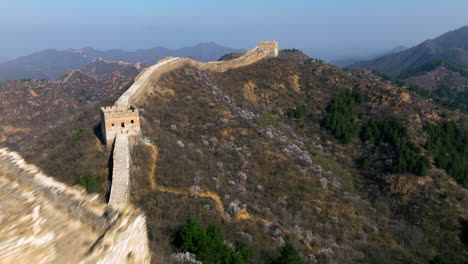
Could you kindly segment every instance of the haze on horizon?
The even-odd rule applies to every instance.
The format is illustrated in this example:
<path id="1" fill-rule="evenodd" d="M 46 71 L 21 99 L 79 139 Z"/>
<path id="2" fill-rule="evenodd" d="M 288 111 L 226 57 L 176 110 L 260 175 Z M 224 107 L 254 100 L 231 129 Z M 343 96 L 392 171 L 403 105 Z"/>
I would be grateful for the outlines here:
<path id="1" fill-rule="evenodd" d="M 242 0 L 225 2 L 210 0 L 191 1 L 187 0 L 159 1 L 142 0 L 128 1 L 119 0 L 75 1 L 45 0 L 41 1 L 29 0 L 12 1 L 0 0 L 0 34 L 4 40 L 0 42 L 0 59 L 10 59 L 48 48 L 81 48 L 89 46 L 98 49 L 117 49 L 132 50 L 162 46 L 169 48 L 178 48 L 204 42 L 213 41 L 222 45 L 235 48 L 251 48 L 259 40 L 279 40 L 282 48 L 298 48 L 312 56 L 328 60 L 357 56 L 364 56 L 391 49 L 399 45 L 409 47 L 449 31 L 468 25 L 468 1 L 464 0 L 439 1 L 433 0 L 398 0 L 392 1 L 358 0 L 293 0 L 289 1 L 269 0 L 246 1 Z"/>

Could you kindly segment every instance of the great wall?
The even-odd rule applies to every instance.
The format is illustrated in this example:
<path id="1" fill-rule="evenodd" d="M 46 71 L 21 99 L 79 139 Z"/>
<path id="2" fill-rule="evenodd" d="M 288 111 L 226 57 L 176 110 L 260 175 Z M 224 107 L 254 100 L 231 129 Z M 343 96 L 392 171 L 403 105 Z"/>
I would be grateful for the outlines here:
<path id="1" fill-rule="evenodd" d="M 0 150 L 0 208 L 2 212 L 0 219 L 2 231 L 0 235 L 0 259 L 7 263 L 150 263 L 151 257 L 149 249 L 145 215 L 129 203 L 130 170 L 131 162 L 130 150 L 132 145 L 141 135 L 139 111 L 135 106 L 150 89 L 157 88 L 157 82 L 161 75 L 177 68 L 188 65 L 204 70 L 221 71 L 248 65 L 268 57 L 276 57 L 278 53 L 278 41 L 260 41 L 258 46 L 236 59 L 224 61 L 202 63 L 189 58 L 167 58 L 144 70 L 136 79 L 133 85 L 111 106 L 101 108 L 101 125 L 105 142 L 113 154 L 112 184 L 108 204 L 101 202 L 98 197 L 87 194 L 85 190 L 76 186 L 67 186 L 42 173 L 36 166 L 28 164 L 16 153 L 4 148 Z M 204 197 L 213 198 L 216 203 L 217 198 L 207 191 Z M 244 212 L 238 219 L 249 218 L 248 213 Z M 217 200 L 221 209 L 223 204 Z"/>
<path id="2" fill-rule="evenodd" d="M 135 106 L 140 98 L 151 89 L 157 86 L 157 81 L 163 74 L 188 64 L 203 70 L 220 71 L 225 71 L 229 69 L 245 66 L 254 63 L 267 57 L 276 57 L 278 54 L 278 41 L 260 41 L 258 46 L 236 59 L 226 61 L 208 62 L 204 63 L 188 58 L 166 58 L 160 61 L 156 64 L 144 70 L 136 79 L 133 85 L 125 92 L 120 97 L 113 106 L 101 108 L 101 115 L 102 133 L 105 137 L 105 141 L 108 146 L 113 146 L 113 165 L 112 184 L 109 204 L 114 207 L 124 205 L 127 200 L 130 177 L 130 166 L 131 162 L 129 142 L 136 137 L 141 136 L 141 132 L 139 116 L 139 111 Z"/>

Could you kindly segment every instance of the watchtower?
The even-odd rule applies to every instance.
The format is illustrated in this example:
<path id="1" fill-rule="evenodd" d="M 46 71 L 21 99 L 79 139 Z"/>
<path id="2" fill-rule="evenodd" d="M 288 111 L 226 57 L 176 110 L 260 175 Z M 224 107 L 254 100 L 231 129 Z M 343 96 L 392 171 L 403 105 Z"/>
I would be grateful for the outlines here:
<path id="1" fill-rule="evenodd" d="M 140 125 L 139 112 L 134 106 L 130 106 L 130 108 L 117 106 L 111 106 L 109 107 L 101 107 L 101 123 L 102 133 L 104 137 L 106 144 L 110 146 L 115 138 L 116 134 L 124 132 L 130 135 L 141 135 Z"/>
<path id="2" fill-rule="evenodd" d="M 261 50 L 267 51 L 269 53 L 268 55 L 273 57 L 277 57 L 278 55 L 279 42 L 277 41 L 259 41 L 258 48 Z"/>

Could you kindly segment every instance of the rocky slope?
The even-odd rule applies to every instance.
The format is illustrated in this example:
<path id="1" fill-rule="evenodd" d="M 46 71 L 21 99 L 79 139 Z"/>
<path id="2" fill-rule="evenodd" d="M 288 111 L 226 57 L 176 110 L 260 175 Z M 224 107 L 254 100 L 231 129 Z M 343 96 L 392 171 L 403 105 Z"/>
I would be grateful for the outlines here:
<path id="1" fill-rule="evenodd" d="M 141 118 L 144 140 L 138 138 L 133 141 L 132 199 L 147 215 L 150 241 L 155 263 L 169 262 L 175 250 L 173 244 L 174 233 L 190 216 L 203 224 L 215 223 L 223 229 L 229 242 L 247 242 L 253 249 L 252 263 L 268 263 L 277 256 L 279 247 L 288 241 L 300 250 L 305 263 L 426 263 L 436 255 L 441 255 L 451 263 L 463 263 L 467 258 L 464 221 L 468 218 L 468 193 L 442 170 L 432 167 L 425 177 L 363 169 L 358 164 L 370 146 L 356 139 L 343 145 L 324 128 L 321 121 L 329 114 L 328 105 L 344 90 L 359 91 L 366 100 L 356 106 L 358 124 L 364 124 L 370 119 L 397 118 L 407 126 L 410 139 L 422 147 L 427 139 L 424 124 L 453 120 L 461 127 L 467 128 L 467 115 L 453 112 L 398 87 L 378 81 L 357 78 L 333 66 L 318 63 L 295 52 L 285 52 L 278 58 L 267 59 L 249 66 L 218 73 L 184 67 L 164 75 L 159 82 L 138 107 L 143 109 Z M 99 140 L 94 128 L 99 126 L 99 113 L 97 106 L 43 135 L 32 144 L 23 147 L 23 154 L 48 173 L 67 183 L 74 183 L 84 175 L 96 175 L 104 186 L 108 185 L 109 151 Z M 303 104 L 313 114 L 301 119 L 288 117 L 289 110 Z"/>
<path id="2" fill-rule="evenodd" d="M 81 71 L 85 73 L 92 78 L 96 80 L 106 80 L 114 78 L 133 78 L 141 72 L 145 68 L 151 65 L 139 62 L 135 63 L 117 62 L 111 62 L 100 59 L 96 59 L 91 63 L 80 69 Z"/>
<path id="3" fill-rule="evenodd" d="M 97 68 L 93 63 L 82 70 L 73 70 L 54 81 L 38 80 L 7 81 L 0 83 L 0 110 L 4 115 L 0 116 L 0 144 L 15 148 L 32 140 L 49 129 L 61 126 L 64 121 L 70 119 L 85 109 L 111 100 L 125 91 L 139 72 L 135 67 L 130 68 L 126 65 L 120 65 L 116 63 L 99 63 Z M 100 80 L 95 79 L 82 71 L 87 71 Z"/>
<path id="4" fill-rule="evenodd" d="M 350 68 L 370 68 L 377 71 L 405 81 L 420 88 L 431 92 L 437 96 L 464 104 L 468 104 L 468 89 L 467 85 L 468 81 L 468 25 L 461 28 L 447 33 L 434 39 L 428 40 L 415 47 L 406 50 L 399 53 L 387 55 L 373 60 L 355 63 L 350 66 Z"/>
<path id="5" fill-rule="evenodd" d="M 439 66 L 433 70 L 420 75 L 413 76 L 405 79 L 409 84 L 413 84 L 430 91 L 439 96 L 445 98 L 453 100 L 468 105 L 468 77 L 463 75 L 458 72 L 453 71 L 443 66 Z"/>

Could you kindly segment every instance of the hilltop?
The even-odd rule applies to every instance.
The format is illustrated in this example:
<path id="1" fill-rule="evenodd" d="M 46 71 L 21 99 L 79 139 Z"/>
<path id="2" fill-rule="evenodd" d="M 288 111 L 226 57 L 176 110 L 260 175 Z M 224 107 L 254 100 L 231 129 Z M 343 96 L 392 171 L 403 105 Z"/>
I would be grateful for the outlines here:
<path id="1" fill-rule="evenodd" d="M 150 244 L 154 254 L 154 262 L 170 262 L 175 249 L 173 242 L 175 231 L 189 218 L 195 218 L 204 225 L 215 223 L 223 230 L 229 243 L 244 242 L 254 249 L 252 263 L 268 263 L 277 256 L 279 248 L 286 242 L 292 243 L 300 252 L 306 263 L 426 263 L 438 254 L 452 263 L 463 263 L 468 256 L 465 242 L 468 195 L 462 182 L 436 166 L 432 155 L 425 145 L 429 138 L 426 125 L 451 122 L 461 130 L 467 128 L 468 115 L 445 108 L 405 89 L 384 82 L 357 77 L 335 67 L 310 58 L 296 50 L 282 51 L 278 58 L 269 58 L 245 67 L 219 72 L 203 70 L 187 65 L 165 74 L 135 106 L 142 109 L 141 124 L 146 139 L 133 141 L 131 185 L 131 196 L 134 204 L 142 208 L 147 216 Z M 98 128 L 100 117 L 96 106 L 80 113 L 74 118 L 40 136 L 34 143 L 22 145 L 22 152 L 28 159 L 59 180 L 73 184 L 86 175 L 96 176 L 102 187 L 102 197 L 107 195 L 110 152 L 101 142 Z M 388 118 L 401 121 L 390 121 L 400 141 L 396 145 L 391 134 L 380 142 L 376 130 L 387 124 L 375 122 Z M 426 156 L 431 166 L 417 169 L 401 165 L 400 160 L 411 162 L 400 155 L 399 150 L 418 159 Z M 369 133 L 358 133 L 360 128 L 369 127 Z M 364 165 L 369 154 L 374 162 Z M 399 149 L 401 145 L 410 146 L 404 150 Z"/>

